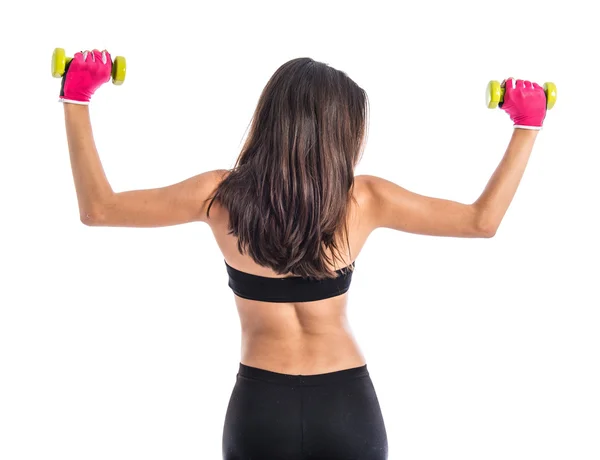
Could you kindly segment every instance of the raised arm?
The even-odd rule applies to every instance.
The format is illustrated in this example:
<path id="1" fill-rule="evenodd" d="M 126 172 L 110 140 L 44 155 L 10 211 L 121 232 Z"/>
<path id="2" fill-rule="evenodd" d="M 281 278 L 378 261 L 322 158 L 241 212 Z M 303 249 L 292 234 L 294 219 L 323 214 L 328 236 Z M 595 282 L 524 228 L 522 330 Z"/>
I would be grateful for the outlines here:
<path id="1" fill-rule="evenodd" d="M 522 177 L 537 135 L 537 131 L 516 128 L 504 156 L 481 195 L 474 203 L 465 204 L 454 201 L 424 196 L 409 191 L 390 181 L 374 176 L 356 176 L 356 182 L 362 184 L 367 196 L 364 212 L 367 216 L 371 228 L 383 227 L 413 233 L 440 236 L 467 237 L 493 237 L 513 198 Z"/>
<path id="2" fill-rule="evenodd" d="M 509 114 L 514 124 L 514 131 L 504 156 L 479 198 L 471 204 L 423 196 L 410 192 L 391 182 L 374 176 L 357 176 L 357 182 L 363 185 L 360 189 L 365 191 L 367 206 L 362 207 L 371 228 L 384 227 L 415 233 L 440 236 L 469 237 L 490 237 L 494 236 L 515 194 L 529 159 L 536 138 L 546 116 L 546 98 L 543 88 L 537 84 L 521 80 L 507 79 L 505 87 L 504 101 L 501 108 Z"/>
<path id="3" fill-rule="evenodd" d="M 112 59 L 108 51 L 95 50 L 75 53 L 73 59 L 67 63 L 62 79 L 59 101 L 64 103 L 65 123 L 72 170 L 77 196 L 81 221 L 87 225 L 143 227 L 152 227 L 172 225 L 195 221 L 206 221 L 207 200 L 227 172 L 223 170 L 210 171 L 166 187 L 144 190 L 137 190 L 115 193 L 112 189 L 106 177 L 94 142 L 88 106 L 92 96 L 98 88 L 110 80 L 112 71 Z"/>
<path id="4" fill-rule="evenodd" d="M 173 185 L 156 189 L 138 190 L 114 193 L 106 177 L 94 142 L 88 106 L 64 103 L 66 129 L 72 169 L 77 196 L 81 221 L 86 225 L 101 226 L 154 227 L 179 224 L 196 221 L 205 221 L 207 201 L 226 171 L 220 170 L 205 172 Z"/>

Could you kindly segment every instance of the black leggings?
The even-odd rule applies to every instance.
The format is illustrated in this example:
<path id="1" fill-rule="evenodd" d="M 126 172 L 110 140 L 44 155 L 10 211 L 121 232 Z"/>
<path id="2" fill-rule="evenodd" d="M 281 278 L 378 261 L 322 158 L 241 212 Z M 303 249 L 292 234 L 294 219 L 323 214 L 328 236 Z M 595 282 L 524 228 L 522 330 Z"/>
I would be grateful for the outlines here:
<path id="1" fill-rule="evenodd" d="M 224 460 L 303 460 L 307 459 L 350 460 L 386 460 L 388 454 L 387 435 L 377 396 L 366 366 L 323 374 L 303 376 L 282 374 L 247 366 L 241 364 L 226 413 L 222 443 Z"/>

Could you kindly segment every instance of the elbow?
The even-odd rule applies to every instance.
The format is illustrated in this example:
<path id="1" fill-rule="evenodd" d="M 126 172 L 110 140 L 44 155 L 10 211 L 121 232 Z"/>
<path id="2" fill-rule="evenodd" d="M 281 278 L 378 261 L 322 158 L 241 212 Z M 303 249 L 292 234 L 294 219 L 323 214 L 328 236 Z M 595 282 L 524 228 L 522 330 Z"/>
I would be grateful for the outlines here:
<path id="1" fill-rule="evenodd" d="M 482 238 L 491 238 L 495 236 L 499 225 L 493 221 L 482 219 L 476 219 L 475 224 L 475 233 L 477 237 Z"/>
<path id="2" fill-rule="evenodd" d="M 478 237 L 483 238 L 491 238 L 495 236 L 497 231 L 498 226 L 490 224 L 486 224 L 484 225 L 478 226 L 477 231 L 477 233 Z"/>
<path id="3" fill-rule="evenodd" d="M 104 224 L 105 220 L 105 214 L 100 207 L 91 207 L 91 208 L 80 209 L 80 219 L 81 223 L 87 226 L 100 226 Z"/>
<path id="4" fill-rule="evenodd" d="M 500 223 L 495 221 L 489 214 L 484 212 L 476 207 L 474 207 L 475 212 L 473 222 L 475 236 L 481 238 L 491 238 L 495 236 Z"/>

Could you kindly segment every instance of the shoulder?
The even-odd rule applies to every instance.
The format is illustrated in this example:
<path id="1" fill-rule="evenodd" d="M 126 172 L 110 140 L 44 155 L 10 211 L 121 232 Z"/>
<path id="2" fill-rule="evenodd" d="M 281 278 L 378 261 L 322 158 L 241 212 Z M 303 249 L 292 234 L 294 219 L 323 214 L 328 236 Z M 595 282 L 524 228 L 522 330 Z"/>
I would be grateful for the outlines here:
<path id="1" fill-rule="evenodd" d="M 366 205 L 370 205 L 374 210 L 379 211 L 382 205 L 406 195 L 407 191 L 393 182 L 378 176 L 370 175 L 355 176 L 355 185 L 357 189 L 357 193 Z"/>
<path id="2" fill-rule="evenodd" d="M 232 170 L 222 169 L 218 169 L 210 171 L 206 173 L 208 178 L 209 177 L 214 186 L 218 186 L 229 174 Z"/>
<path id="3" fill-rule="evenodd" d="M 370 233 L 377 225 L 377 215 L 376 211 L 377 205 L 377 190 L 380 179 L 379 177 L 370 175 L 358 175 L 354 177 L 353 200 L 353 217 L 357 219 L 361 226 L 365 228 L 365 232 Z"/>
<path id="4" fill-rule="evenodd" d="M 354 177 L 354 191 L 353 195 L 360 207 L 365 208 L 373 205 L 375 200 L 377 199 L 378 191 L 381 187 L 384 180 L 379 177 L 371 175 L 359 175 Z"/>
<path id="5" fill-rule="evenodd" d="M 225 179 L 230 172 L 230 170 L 220 169 L 205 172 L 196 177 L 198 178 L 197 184 L 202 194 L 209 198 L 212 194 L 223 180 Z"/>
<path id="6" fill-rule="evenodd" d="M 399 216 L 404 212 L 414 212 L 419 206 L 419 202 L 414 198 L 419 196 L 411 193 L 394 183 L 381 177 L 372 175 L 355 176 L 355 191 L 354 195 L 359 207 L 362 221 L 370 228 L 374 229 L 383 226 L 387 226 L 387 221 L 390 215 Z"/>
<path id="7" fill-rule="evenodd" d="M 198 197 L 202 202 L 201 214 L 203 220 L 207 219 L 206 213 L 214 195 L 218 187 L 231 171 L 223 169 L 218 169 L 205 172 L 197 176 L 196 186 L 197 188 L 196 192 Z M 211 214 L 214 212 L 211 208 Z"/>

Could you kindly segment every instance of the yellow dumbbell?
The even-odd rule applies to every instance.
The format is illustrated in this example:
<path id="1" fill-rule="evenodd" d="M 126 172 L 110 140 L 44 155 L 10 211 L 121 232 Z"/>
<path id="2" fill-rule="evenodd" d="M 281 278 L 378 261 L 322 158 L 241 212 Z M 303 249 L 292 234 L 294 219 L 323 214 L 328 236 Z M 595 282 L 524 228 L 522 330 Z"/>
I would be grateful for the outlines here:
<path id="1" fill-rule="evenodd" d="M 60 78 L 64 75 L 66 66 L 72 59 L 71 57 L 67 57 L 63 48 L 55 48 L 52 56 L 51 69 L 52 76 L 56 78 Z M 116 85 L 120 85 L 124 82 L 126 73 L 126 59 L 122 56 L 116 56 L 113 61 L 112 72 L 112 83 Z"/>
<path id="2" fill-rule="evenodd" d="M 486 96 L 486 104 L 488 108 L 493 109 L 503 102 L 505 88 L 501 86 L 501 83 L 497 81 L 490 81 L 487 87 Z M 552 109 L 556 102 L 557 96 L 556 84 L 547 81 L 543 86 L 544 91 L 546 95 L 547 105 L 547 110 Z"/>

